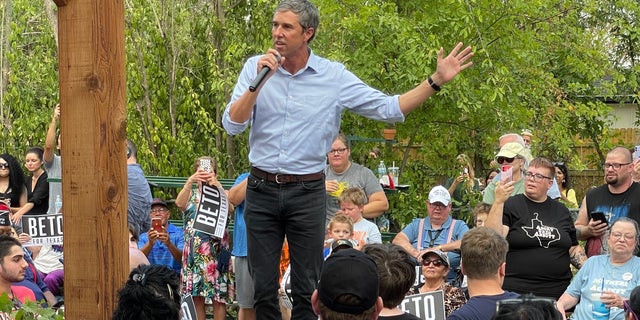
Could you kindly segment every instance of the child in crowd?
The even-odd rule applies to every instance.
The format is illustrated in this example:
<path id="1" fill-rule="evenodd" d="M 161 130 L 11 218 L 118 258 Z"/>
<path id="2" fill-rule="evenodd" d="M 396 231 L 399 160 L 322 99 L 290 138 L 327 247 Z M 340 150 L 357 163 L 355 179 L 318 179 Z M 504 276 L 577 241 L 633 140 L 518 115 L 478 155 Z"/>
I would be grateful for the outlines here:
<path id="1" fill-rule="evenodd" d="M 353 223 L 350 217 L 343 215 L 339 214 L 334 216 L 330 221 L 327 228 L 327 239 L 325 242 L 324 257 L 326 258 L 331 253 L 332 249 L 332 244 L 338 240 L 349 240 L 352 238 L 354 230 Z"/>
<path id="2" fill-rule="evenodd" d="M 476 205 L 472 211 L 474 219 L 474 225 L 475 227 L 479 227 L 484 226 L 486 220 L 488 216 L 489 212 L 491 208 L 491 205 L 484 203 L 481 202 Z"/>
<path id="3" fill-rule="evenodd" d="M 352 238 L 358 242 L 356 249 L 359 249 L 366 244 L 378 243 L 382 243 L 382 237 L 377 225 L 363 218 L 364 205 L 366 204 L 367 198 L 363 190 L 359 188 L 348 188 L 339 196 L 340 208 L 340 213 L 350 217 L 353 222 L 353 234 Z"/>

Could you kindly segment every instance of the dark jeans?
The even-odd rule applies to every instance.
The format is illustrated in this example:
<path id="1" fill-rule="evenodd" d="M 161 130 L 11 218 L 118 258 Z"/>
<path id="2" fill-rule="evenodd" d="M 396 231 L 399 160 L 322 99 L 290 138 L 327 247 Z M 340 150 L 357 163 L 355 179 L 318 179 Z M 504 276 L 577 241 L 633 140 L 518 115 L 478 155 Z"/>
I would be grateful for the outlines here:
<path id="1" fill-rule="evenodd" d="M 248 253 L 249 269 L 254 281 L 255 293 L 255 313 L 257 319 L 281 320 L 278 299 L 279 262 L 285 234 L 289 245 L 291 266 L 291 280 L 293 304 L 292 319 L 318 320 L 311 307 L 310 298 L 317 284 L 322 263 L 323 242 L 325 233 L 326 195 L 324 180 L 283 184 L 267 181 L 249 174 L 247 186 L 244 216 L 247 228 Z"/>

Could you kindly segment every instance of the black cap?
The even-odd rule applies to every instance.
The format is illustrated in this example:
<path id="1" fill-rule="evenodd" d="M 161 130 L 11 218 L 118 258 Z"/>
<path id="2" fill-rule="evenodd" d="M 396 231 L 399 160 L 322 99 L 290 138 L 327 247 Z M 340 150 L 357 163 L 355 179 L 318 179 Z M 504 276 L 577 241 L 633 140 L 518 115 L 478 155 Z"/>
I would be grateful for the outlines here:
<path id="1" fill-rule="evenodd" d="M 152 201 L 151 206 L 158 205 L 164 206 L 164 207 L 168 209 L 168 207 L 167 203 L 163 200 L 159 198 L 154 198 Z"/>
<path id="2" fill-rule="evenodd" d="M 349 248 L 353 248 L 353 244 L 350 240 L 344 239 L 340 239 L 336 240 L 332 243 L 331 248 L 332 252 L 336 252 L 337 250 Z"/>
<path id="3" fill-rule="evenodd" d="M 377 267 L 373 259 L 364 253 L 351 248 L 347 248 L 331 254 L 323 264 L 318 285 L 318 295 L 321 302 L 328 308 L 336 312 L 352 314 L 360 314 L 374 306 L 379 295 L 379 281 Z M 355 304 L 346 304 L 338 299 L 345 294 L 349 294 L 358 298 L 359 303 Z"/>

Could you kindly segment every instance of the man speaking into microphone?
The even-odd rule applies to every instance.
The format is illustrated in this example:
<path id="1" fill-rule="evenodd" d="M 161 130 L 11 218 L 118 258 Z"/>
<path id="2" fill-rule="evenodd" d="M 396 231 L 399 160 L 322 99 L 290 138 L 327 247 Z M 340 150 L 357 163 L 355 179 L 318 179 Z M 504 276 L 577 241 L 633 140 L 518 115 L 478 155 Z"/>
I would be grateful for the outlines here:
<path id="1" fill-rule="evenodd" d="M 436 71 L 415 88 L 401 95 L 389 96 L 365 84 L 341 64 L 315 55 L 309 46 L 320 23 L 317 8 L 307 0 L 284 0 L 276 7 L 272 22 L 273 47 L 268 49 L 265 55 L 249 58 L 242 69 L 223 117 L 223 125 L 230 135 L 239 134 L 251 124 L 249 139 L 250 146 L 249 159 L 252 166 L 247 182 L 245 216 L 247 231 L 249 265 L 255 287 L 255 312 L 257 319 L 281 319 L 277 300 L 280 256 L 285 234 L 289 244 L 292 277 L 293 319 L 318 319 L 311 306 L 310 299 L 318 280 L 322 259 L 325 230 L 325 184 L 323 172 L 333 139 L 339 133 L 341 112 L 346 109 L 366 117 L 391 123 L 404 121 L 405 116 L 420 105 L 461 71 L 472 65 L 469 60 L 473 55 L 471 47 L 462 48 L 462 43 L 458 43 L 446 57 L 441 48 L 438 54 Z M 257 84 L 254 91 L 249 88 L 263 68 L 268 69 L 265 79 Z"/>

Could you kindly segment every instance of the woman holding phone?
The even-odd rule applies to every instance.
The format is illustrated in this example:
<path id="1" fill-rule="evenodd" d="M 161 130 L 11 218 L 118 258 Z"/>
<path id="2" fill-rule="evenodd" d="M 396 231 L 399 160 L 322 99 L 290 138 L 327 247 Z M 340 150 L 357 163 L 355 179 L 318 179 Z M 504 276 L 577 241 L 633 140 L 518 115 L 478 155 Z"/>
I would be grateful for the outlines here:
<path id="1" fill-rule="evenodd" d="M 232 303 L 234 299 L 235 288 L 229 248 L 228 234 L 225 230 L 222 240 L 210 235 L 199 231 L 193 228 L 195 218 L 203 184 L 217 187 L 223 191 L 221 183 L 217 180 L 215 162 L 211 157 L 199 157 L 194 164 L 195 173 L 190 176 L 176 198 L 175 204 L 183 212 L 184 234 L 185 240 L 182 259 L 181 282 L 181 294 L 192 295 L 198 319 L 205 319 L 206 315 L 205 308 L 205 298 L 210 298 L 213 303 L 214 319 L 224 319 L 226 315 L 226 303 Z"/>
<path id="2" fill-rule="evenodd" d="M 496 161 L 498 164 L 500 169 L 499 180 L 489 183 L 486 187 L 483 196 L 483 202 L 489 204 L 493 204 L 495 197 L 495 190 L 498 182 L 503 180 L 509 182 L 514 180 L 513 190 L 510 195 L 511 196 L 524 193 L 524 185 L 523 172 L 527 164 L 526 151 L 522 144 L 515 142 L 512 142 L 504 144 L 496 156 Z"/>
<path id="3" fill-rule="evenodd" d="M 474 196 L 474 194 L 479 194 L 481 184 L 479 180 L 475 178 L 474 168 L 468 156 L 464 154 L 459 154 L 456 158 L 460 168 L 460 174 L 456 177 L 451 177 L 445 182 L 444 187 L 447 188 L 452 198 L 452 215 L 459 217 L 461 213 L 467 213 L 471 212 L 470 201 Z"/>

